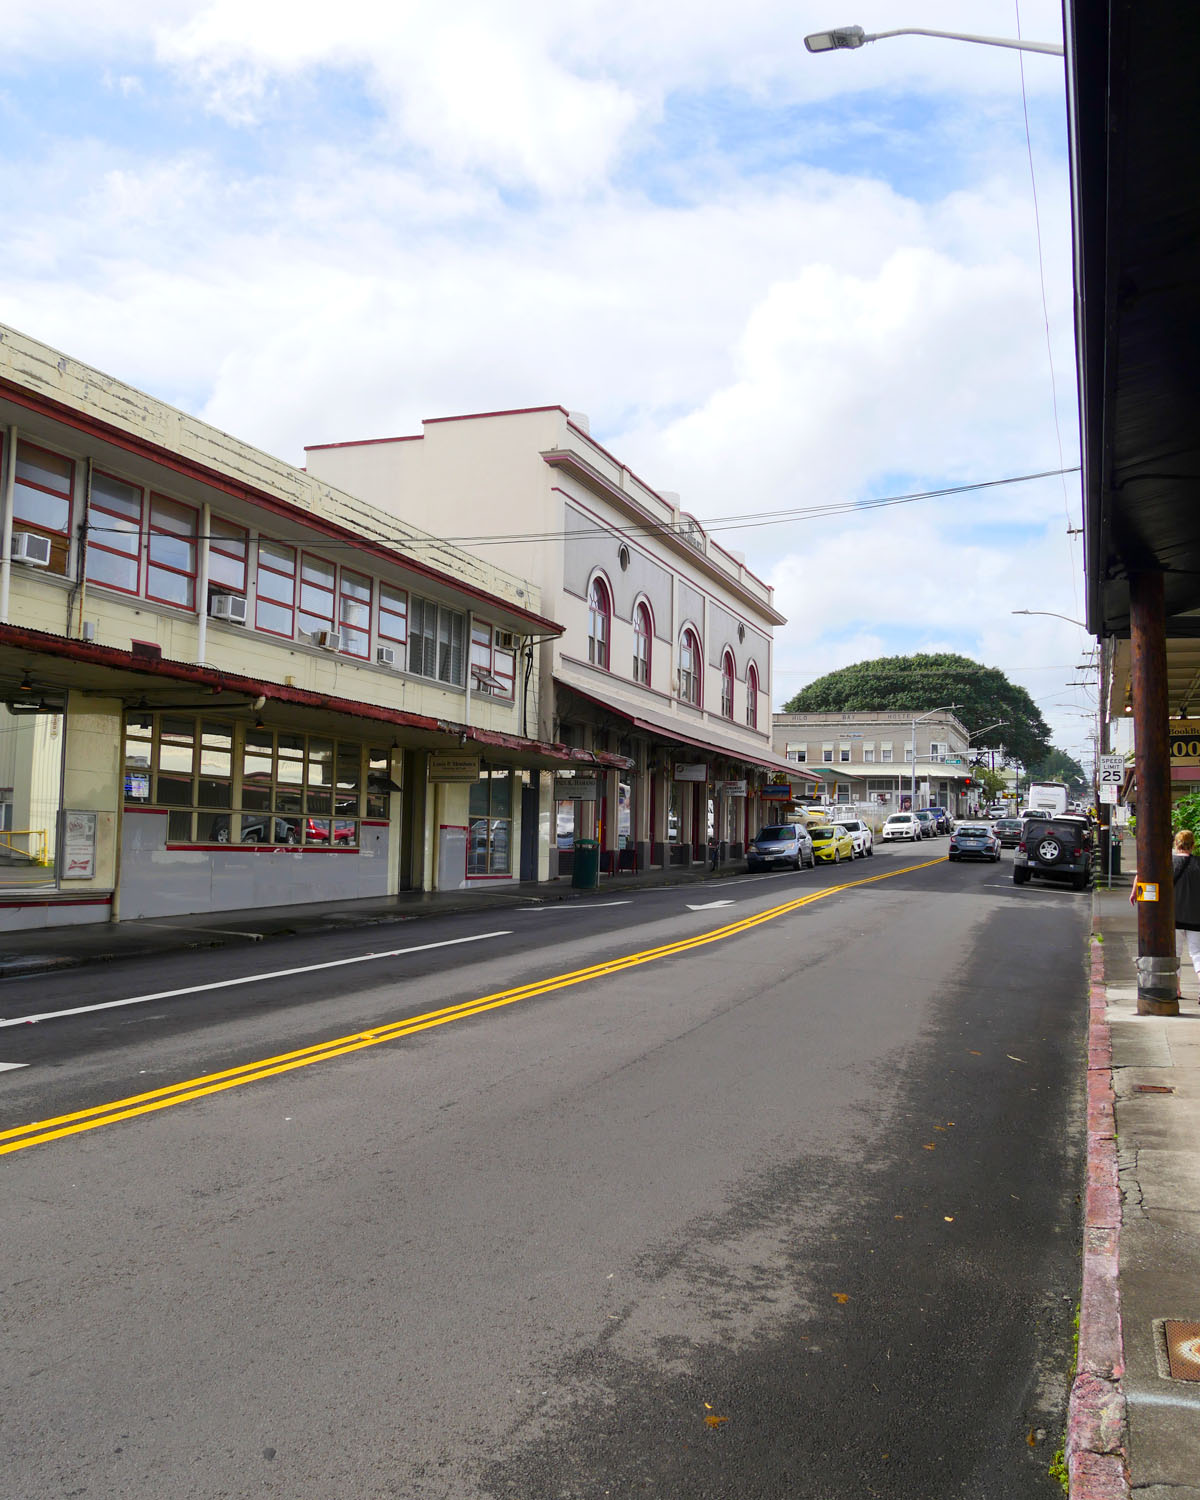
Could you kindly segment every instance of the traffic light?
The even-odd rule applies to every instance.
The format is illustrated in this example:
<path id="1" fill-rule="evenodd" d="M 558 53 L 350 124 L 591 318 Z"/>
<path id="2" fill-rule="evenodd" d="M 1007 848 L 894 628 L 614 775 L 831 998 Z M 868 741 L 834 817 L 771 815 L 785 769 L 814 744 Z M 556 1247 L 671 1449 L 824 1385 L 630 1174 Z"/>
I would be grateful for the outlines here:
<path id="1" fill-rule="evenodd" d="M 969 789 L 972 785 L 973 779 L 969 776 L 964 779 L 964 787 Z"/>

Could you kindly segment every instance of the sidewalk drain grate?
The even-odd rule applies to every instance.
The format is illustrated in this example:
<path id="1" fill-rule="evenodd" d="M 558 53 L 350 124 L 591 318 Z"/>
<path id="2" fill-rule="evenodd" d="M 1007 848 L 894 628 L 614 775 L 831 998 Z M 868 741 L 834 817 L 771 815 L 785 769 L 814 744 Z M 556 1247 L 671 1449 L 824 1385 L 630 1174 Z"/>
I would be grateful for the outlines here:
<path id="1" fill-rule="evenodd" d="M 1152 1084 L 1136 1084 L 1133 1089 L 1134 1092 L 1145 1094 L 1172 1094 L 1176 1091 L 1173 1086 L 1158 1085 Z"/>
<path id="2" fill-rule="evenodd" d="M 1171 1378 L 1195 1381 L 1200 1381 L 1200 1322 L 1189 1322 L 1164 1320 L 1163 1329 L 1166 1343 Z"/>

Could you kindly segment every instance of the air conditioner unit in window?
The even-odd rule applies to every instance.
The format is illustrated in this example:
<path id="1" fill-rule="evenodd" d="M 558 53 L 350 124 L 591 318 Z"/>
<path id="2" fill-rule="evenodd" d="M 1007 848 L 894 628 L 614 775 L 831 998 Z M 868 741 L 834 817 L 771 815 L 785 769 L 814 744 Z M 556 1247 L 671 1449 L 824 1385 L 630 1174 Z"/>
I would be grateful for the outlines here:
<path id="1" fill-rule="evenodd" d="M 327 630 L 322 630 L 313 633 L 312 638 L 314 644 L 323 649 L 336 653 L 341 647 L 341 637 L 339 631 Z"/>
<path id="2" fill-rule="evenodd" d="M 378 646 L 376 649 L 376 660 L 377 664 L 387 667 L 394 667 L 396 663 L 396 653 L 394 648 L 386 646 Z"/>
<path id="3" fill-rule="evenodd" d="M 214 594 L 209 601 L 209 614 L 211 618 L 239 625 L 245 625 L 247 620 L 247 602 L 244 596 L 232 594 Z"/>
<path id="4" fill-rule="evenodd" d="M 517 649 L 518 641 L 517 635 L 513 632 L 496 630 L 495 635 L 495 646 L 501 649 L 509 650 L 513 650 Z"/>
<path id="5" fill-rule="evenodd" d="M 12 535 L 11 561 L 35 567 L 48 567 L 51 560 L 51 541 L 49 537 L 34 533 L 17 532 Z"/>

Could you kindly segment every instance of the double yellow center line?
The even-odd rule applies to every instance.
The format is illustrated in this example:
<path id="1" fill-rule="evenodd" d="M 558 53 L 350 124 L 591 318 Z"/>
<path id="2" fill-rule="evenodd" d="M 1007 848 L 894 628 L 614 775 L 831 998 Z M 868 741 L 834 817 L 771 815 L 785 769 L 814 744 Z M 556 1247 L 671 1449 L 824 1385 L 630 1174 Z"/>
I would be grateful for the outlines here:
<path id="1" fill-rule="evenodd" d="M 174 1106 L 391 1041 L 567 987 L 600 979 L 641 965 L 675 956 L 746 932 L 842 891 L 944 863 L 945 857 L 830 887 L 705 933 L 427 1013 L 380 1026 L 98 1106 L 0 1132 L 0 1156 Z"/>

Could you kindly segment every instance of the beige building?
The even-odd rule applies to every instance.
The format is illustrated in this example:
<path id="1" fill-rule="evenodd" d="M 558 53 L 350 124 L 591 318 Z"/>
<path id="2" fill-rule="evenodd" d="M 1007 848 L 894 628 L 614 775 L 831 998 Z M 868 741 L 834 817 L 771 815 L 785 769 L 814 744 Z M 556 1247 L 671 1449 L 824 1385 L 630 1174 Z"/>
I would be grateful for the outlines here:
<path id="1" fill-rule="evenodd" d="M 328 481 L 276 459 L 11 329 L 0 329 L 0 704 L 0 788 L 6 788 L 7 852 L 0 861 L 0 928 L 272 905 L 550 877 L 556 856 L 550 810 L 556 771 L 606 776 L 628 764 L 617 755 L 553 743 L 540 705 L 542 652 L 531 648 L 561 635 L 533 581 L 446 541 Z M 16 831 L 46 833 L 46 862 L 40 866 Z M 445 517 L 442 493 L 430 493 L 412 514 Z"/>
<path id="2" fill-rule="evenodd" d="M 832 804 L 853 804 L 858 808 L 873 807 L 882 815 L 912 807 L 943 806 L 954 816 L 971 811 L 976 801 L 967 729 L 951 712 L 941 711 L 923 714 L 879 711 L 835 713 L 777 713 L 774 717 L 774 748 L 791 763 L 811 771 L 819 778 L 821 799 Z"/>
<path id="3" fill-rule="evenodd" d="M 546 633 L 536 652 L 542 678 L 539 738 L 630 758 L 631 773 L 559 778 L 555 790 L 555 834 L 560 870 L 569 869 L 577 837 L 598 837 L 602 870 L 613 871 L 700 860 L 711 828 L 734 858 L 772 806 L 764 789 L 775 778 L 808 784 L 813 778 L 775 753 L 771 745 L 772 629 L 782 622 L 769 587 L 680 508 L 678 496 L 652 488 L 589 436 L 586 419 L 554 406 L 425 421 L 420 435 L 313 446 L 306 450 L 308 472 L 362 496 L 402 521 L 437 513 L 463 546 L 485 557 L 521 558 L 521 568 L 537 583 L 545 610 L 563 623 L 562 635 Z"/>

